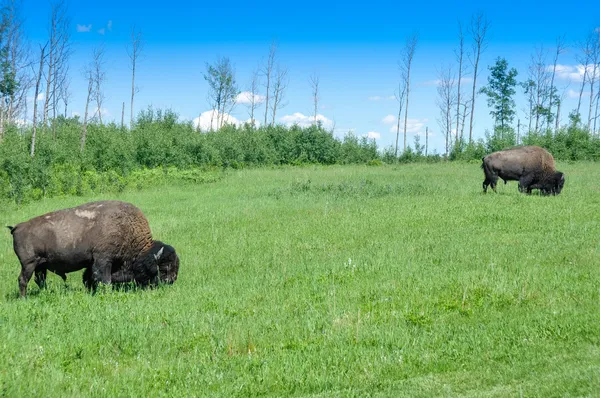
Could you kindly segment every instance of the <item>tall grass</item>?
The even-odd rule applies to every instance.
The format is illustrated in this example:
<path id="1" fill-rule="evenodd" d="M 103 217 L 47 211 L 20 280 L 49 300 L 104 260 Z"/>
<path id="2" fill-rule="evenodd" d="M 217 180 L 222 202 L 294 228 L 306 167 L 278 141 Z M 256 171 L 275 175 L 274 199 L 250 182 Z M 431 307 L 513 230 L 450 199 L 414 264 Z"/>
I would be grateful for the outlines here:
<path id="1" fill-rule="evenodd" d="M 595 396 L 600 389 L 600 312 L 599 301 L 600 224 L 594 215 L 600 214 L 600 166 L 595 163 L 557 163 L 568 179 L 562 194 L 554 197 L 520 195 L 514 182 L 498 186 L 498 193 L 481 194 L 482 172 L 478 165 L 455 162 L 443 164 L 414 164 L 373 167 L 350 165 L 245 169 L 227 173 L 211 184 L 168 184 L 139 191 L 48 199 L 24 206 L 9 205 L 0 210 L 0 225 L 12 224 L 49 211 L 104 197 L 135 202 L 147 215 L 155 237 L 175 246 L 181 258 L 180 277 L 174 285 L 148 291 L 106 292 L 92 296 L 83 289 L 80 273 L 69 274 L 66 288 L 59 277 L 49 274 L 49 290 L 41 291 L 31 282 L 27 300 L 18 299 L 17 277 L 20 269 L 8 231 L 0 235 L 0 389 L 5 396 L 89 396 L 93 397 L 174 396 L 543 396 Z"/>

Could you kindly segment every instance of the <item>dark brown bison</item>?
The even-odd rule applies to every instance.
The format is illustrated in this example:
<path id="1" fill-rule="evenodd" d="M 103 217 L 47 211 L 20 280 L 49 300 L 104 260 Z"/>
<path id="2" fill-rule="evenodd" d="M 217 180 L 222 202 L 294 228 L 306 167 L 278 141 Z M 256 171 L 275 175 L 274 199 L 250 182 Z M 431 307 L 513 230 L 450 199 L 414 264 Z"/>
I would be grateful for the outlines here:
<path id="1" fill-rule="evenodd" d="M 99 201 L 48 213 L 8 228 L 12 231 L 14 250 L 21 264 L 21 272 L 18 280 L 21 296 L 25 296 L 28 282 L 35 271 L 35 283 L 44 288 L 47 270 L 52 271 L 66 280 L 66 273 L 85 269 L 83 280 L 86 287 L 95 289 L 98 283 L 117 284 L 133 282 L 145 286 L 159 282 L 172 283 L 178 278 L 179 259 L 173 247 L 152 239 L 151 231 L 147 220 L 141 211 L 132 204 L 119 201 Z"/>
<path id="2" fill-rule="evenodd" d="M 505 184 L 510 180 L 514 180 L 519 182 L 519 191 L 530 194 L 532 189 L 538 189 L 544 194 L 558 195 L 563 188 L 565 180 L 563 172 L 556 171 L 553 156 L 546 150 L 537 146 L 522 146 L 492 153 L 482 158 L 482 167 L 484 171 L 485 177 L 483 184 L 483 189 L 486 193 L 489 184 L 495 192 L 498 178 L 503 179 Z"/>

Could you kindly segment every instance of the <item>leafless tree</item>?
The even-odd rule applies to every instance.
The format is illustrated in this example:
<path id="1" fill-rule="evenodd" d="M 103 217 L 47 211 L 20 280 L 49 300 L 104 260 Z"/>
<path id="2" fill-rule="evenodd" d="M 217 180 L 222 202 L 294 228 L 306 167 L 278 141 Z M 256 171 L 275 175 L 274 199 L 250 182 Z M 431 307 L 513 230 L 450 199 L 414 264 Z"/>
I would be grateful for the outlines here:
<path id="1" fill-rule="evenodd" d="M 87 135 L 87 127 L 89 111 L 89 106 L 93 96 L 94 96 L 94 80 L 94 67 L 93 63 L 84 69 L 84 75 L 88 82 L 86 102 L 84 113 L 82 137 L 81 138 L 81 152 L 84 152 Z"/>
<path id="2" fill-rule="evenodd" d="M 398 89 L 395 94 L 395 97 L 398 102 L 398 111 L 396 131 L 395 152 L 395 157 L 398 158 L 398 145 L 400 130 L 401 116 L 404 103 L 406 94 L 406 81 L 402 78 L 399 84 Z"/>
<path id="3" fill-rule="evenodd" d="M 30 74 L 35 63 L 30 58 L 28 48 L 24 40 L 23 23 L 21 11 L 22 0 L 3 0 L 0 4 L 0 47 L 6 50 L 1 53 L 1 61 L 5 69 L 5 75 L 10 76 L 3 89 L 0 101 L 0 140 L 3 135 L 4 122 L 10 123 L 15 121 L 19 114 L 23 113 L 26 120 L 28 112 L 24 112 L 27 105 L 27 94 L 34 84 L 35 78 Z"/>
<path id="4" fill-rule="evenodd" d="M 288 77 L 288 72 L 287 68 L 278 65 L 274 77 L 272 97 L 273 97 L 272 108 L 272 112 L 271 125 L 275 125 L 276 117 L 277 110 L 285 107 L 286 103 L 283 102 L 284 96 L 289 82 Z"/>
<path id="5" fill-rule="evenodd" d="M 219 57 L 214 65 L 206 64 L 207 69 L 204 77 L 209 86 L 207 98 L 212 110 L 211 119 L 211 131 L 213 128 L 213 124 L 215 113 L 217 117 L 217 130 L 223 125 L 226 112 L 230 112 L 231 108 L 235 105 L 236 98 L 239 93 L 235 79 L 235 72 L 232 65 L 227 57 Z"/>
<path id="6" fill-rule="evenodd" d="M 549 88 L 550 87 L 549 76 L 546 66 L 546 60 L 547 52 L 541 47 L 536 49 L 536 51 L 532 58 L 532 63 L 530 67 L 531 72 L 535 86 L 535 104 L 533 109 L 535 117 L 535 131 L 540 132 L 540 119 L 547 111 L 547 104 L 551 95 Z"/>
<path id="7" fill-rule="evenodd" d="M 437 103 L 440 111 L 440 116 L 438 122 L 445 138 L 445 151 L 447 157 L 449 153 L 451 145 L 452 135 L 452 126 L 453 108 L 457 99 L 457 95 L 455 90 L 456 84 L 456 78 L 451 66 L 449 66 L 439 71 L 439 82 L 437 90 L 438 94 L 438 99 Z"/>
<path id="8" fill-rule="evenodd" d="M 471 21 L 470 32 L 473 40 L 472 49 L 473 52 L 471 62 L 473 68 L 473 81 L 471 101 L 470 121 L 469 132 L 469 143 L 472 143 L 474 117 L 476 93 L 476 86 L 479 69 L 479 63 L 481 55 L 487 48 L 487 35 L 489 27 L 489 23 L 482 13 L 478 13 L 472 17 Z"/>
<path id="9" fill-rule="evenodd" d="M 122 103 L 122 107 L 121 124 L 121 129 L 125 128 L 124 127 L 124 120 L 125 106 L 125 102 Z"/>
<path id="10" fill-rule="evenodd" d="M 315 73 L 314 73 L 309 78 L 311 86 L 313 102 L 314 106 L 314 124 L 317 125 L 318 106 L 319 96 L 319 76 Z"/>
<path id="11" fill-rule="evenodd" d="M 458 71 L 457 90 L 456 113 L 456 140 L 459 141 L 460 121 L 461 95 L 461 85 L 463 73 L 463 62 L 465 50 L 464 49 L 464 35 L 462 25 L 459 21 L 459 47 L 456 52 L 456 56 L 458 60 L 459 66 Z M 460 134 L 460 139 L 463 139 L 462 134 Z"/>
<path id="12" fill-rule="evenodd" d="M 140 90 L 135 85 L 135 77 L 137 64 L 144 46 L 144 43 L 142 39 L 142 33 L 138 29 L 137 33 L 134 25 L 131 32 L 131 43 L 129 48 L 127 49 L 131 64 L 130 64 L 132 72 L 131 96 L 130 111 L 130 129 L 133 128 L 134 118 L 134 96 Z"/>
<path id="13" fill-rule="evenodd" d="M 39 68 L 38 68 L 33 101 L 34 104 L 32 122 L 33 122 L 32 135 L 31 147 L 30 152 L 31 157 L 34 157 L 35 151 L 36 138 L 37 128 L 37 108 L 39 92 L 42 77 L 45 58 L 46 54 L 46 49 L 49 43 L 47 43 L 42 47 L 40 44 L 40 53 Z"/>
<path id="14" fill-rule="evenodd" d="M 407 125 L 409 101 L 410 87 L 410 76 L 411 68 L 418 40 L 418 33 L 414 33 L 406 39 L 405 46 L 402 53 L 400 64 L 400 68 L 406 91 L 406 102 L 404 110 L 405 113 L 404 118 L 404 138 L 403 151 L 406 151 L 407 139 Z"/>
<path id="15" fill-rule="evenodd" d="M 105 51 L 104 46 L 99 46 L 93 50 L 93 64 L 92 68 L 94 84 L 94 92 L 96 103 L 97 109 L 96 111 L 98 115 L 99 123 L 102 124 L 102 115 L 103 107 L 102 109 L 103 102 L 105 98 L 102 88 L 106 75 L 104 67 L 105 63 L 104 58 Z"/>
<path id="16" fill-rule="evenodd" d="M 550 85 L 550 89 L 549 110 L 547 120 L 547 124 L 551 123 L 553 104 L 554 95 L 555 89 L 554 83 L 556 72 L 557 65 L 559 56 L 563 53 L 566 49 L 564 42 L 564 37 L 558 37 L 556 41 L 556 47 L 554 55 L 553 66 Z"/>
<path id="17" fill-rule="evenodd" d="M 248 106 L 251 125 L 255 126 L 256 123 L 255 118 L 255 113 L 258 105 L 262 102 L 259 96 L 258 89 L 259 89 L 260 81 L 259 70 L 257 69 L 252 72 L 251 80 L 249 88 L 249 96 L 248 100 L 249 100 Z"/>
<path id="18" fill-rule="evenodd" d="M 593 36 L 594 35 L 590 34 L 585 42 L 580 47 L 583 54 L 577 56 L 577 61 L 583 64 L 584 71 L 578 99 L 577 112 L 575 113 L 580 114 L 581 103 L 588 75 L 588 65 L 592 56 Z"/>
<path id="19" fill-rule="evenodd" d="M 272 76 L 275 65 L 276 53 L 277 48 L 277 44 L 274 40 L 271 44 L 269 53 L 266 64 L 263 68 L 262 73 L 266 80 L 265 85 L 266 90 L 265 91 L 265 104 L 264 125 L 266 126 L 268 123 L 269 103 L 271 90 Z"/>
<path id="20" fill-rule="evenodd" d="M 70 35 L 69 30 L 70 20 L 67 15 L 67 5 L 65 0 L 55 0 L 51 5 L 48 50 L 46 80 L 46 95 L 43 113 L 43 125 L 46 127 L 48 120 L 50 105 L 56 105 L 56 90 L 58 86 L 56 80 L 60 79 L 59 75 L 65 64 L 70 53 L 69 44 Z"/>
<path id="21" fill-rule="evenodd" d="M 600 49 L 600 31 L 595 29 L 592 33 L 592 37 L 591 41 L 590 50 L 591 73 L 589 73 L 590 91 L 588 118 L 587 129 L 591 132 L 593 116 L 593 109 L 595 100 L 594 93 L 595 85 L 597 80 L 599 80 L 598 76 L 600 73 L 599 69 Z"/>

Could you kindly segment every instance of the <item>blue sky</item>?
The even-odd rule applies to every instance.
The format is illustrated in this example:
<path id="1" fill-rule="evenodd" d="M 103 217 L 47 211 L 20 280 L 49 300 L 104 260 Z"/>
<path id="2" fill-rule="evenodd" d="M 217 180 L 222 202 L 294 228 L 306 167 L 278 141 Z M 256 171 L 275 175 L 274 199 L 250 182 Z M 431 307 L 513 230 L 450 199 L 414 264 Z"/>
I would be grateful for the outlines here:
<path id="1" fill-rule="evenodd" d="M 587 0 L 571 4 L 562 3 L 509 1 L 486 4 L 478 1 L 413 3 L 373 1 L 363 3 L 306 1 L 302 2 L 226 1 L 217 2 L 175 1 L 168 2 L 104 0 L 100 2 L 70 1 L 69 6 L 74 53 L 71 59 L 72 112 L 83 113 L 86 85 L 81 73 L 84 64 L 90 61 L 93 47 L 102 44 L 106 47 L 105 119 L 120 120 L 121 102 L 125 102 L 128 116 L 131 79 L 126 47 L 133 23 L 142 30 L 145 42 L 143 57 L 139 63 L 136 85 L 140 87 L 135 106 L 136 113 L 150 104 L 160 108 L 172 108 L 184 119 L 191 120 L 209 109 L 206 99 L 207 87 L 202 76 L 206 62 L 213 62 L 217 56 L 228 56 L 235 66 L 237 79 L 242 91 L 247 88 L 253 68 L 266 59 L 271 40 L 278 40 L 278 60 L 289 69 L 290 84 L 286 94 L 286 106 L 278 111 L 281 121 L 302 120 L 313 113 L 308 78 L 312 72 L 320 76 L 320 112 L 328 123 L 335 124 L 337 136 L 351 130 L 358 135 L 374 133 L 381 148 L 392 144 L 396 134 L 391 132 L 391 115 L 397 114 L 397 103 L 392 98 L 400 76 L 398 65 L 405 38 L 415 31 L 419 33 L 419 41 L 413 64 L 409 113 L 411 128 L 408 140 L 411 144 L 415 133 L 422 134 L 427 126 L 432 134 L 430 140 L 432 147 L 442 152 L 443 142 L 437 120 L 439 113 L 435 83 L 438 68 L 455 61 L 453 52 L 457 45 L 457 22 L 468 23 L 473 12 L 483 11 L 490 22 L 489 45 L 481 60 L 482 72 L 478 79 L 478 87 L 486 83 L 488 66 L 500 55 L 519 71 L 518 80 L 525 80 L 529 60 L 537 45 L 551 50 L 557 36 L 564 35 L 571 46 L 584 39 L 586 34 L 600 25 L 600 2 Z M 26 13 L 25 32 L 33 47 L 46 40 L 50 1 L 23 0 L 23 9 Z M 567 94 L 569 89 L 578 90 L 575 51 L 572 47 L 559 61 L 565 70 L 557 78 L 558 88 L 566 90 L 563 120 L 577 102 Z M 477 96 L 474 137 L 483 137 L 485 129 L 492 126 L 484 96 Z M 240 103 L 231 115 L 239 120 L 248 120 L 247 108 Z M 522 120 L 524 99 L 520 89 L 516 100 Z"/>

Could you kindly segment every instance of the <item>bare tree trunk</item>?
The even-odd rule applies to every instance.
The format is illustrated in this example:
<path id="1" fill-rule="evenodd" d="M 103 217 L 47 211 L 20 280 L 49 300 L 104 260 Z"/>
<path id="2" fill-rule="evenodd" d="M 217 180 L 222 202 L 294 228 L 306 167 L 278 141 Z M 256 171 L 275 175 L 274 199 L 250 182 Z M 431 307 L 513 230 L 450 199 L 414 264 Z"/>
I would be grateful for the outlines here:
<path id="1" fill-rule="evenodd" d="M 89 105 L 93 94 L 94 82 L 94 78 L 92 68 L 86 72 L 88 80 L 88 87 L 87 96 L 84 115 L 83 126 L 83 131 L 81 139 L 81 152 L 83 152 L 85 148 L 85 144 L 87 135 L 87 129 L 88 115 Z"/>
<path id="2" fill-rule="evenodd" d="M 474 43 L 473 44 L 473 48 L 475 59 L 473 64 L 474 68 L 471 104 L 470 125 L 469 136 L 469 143 L 472 143 L 472 139 L 474 115 L 476 94 L 476 83 L 477 79 L 479 62 L 481 54 L 487 48 L 486 37 L 489 26 L 488 21 L 484 19 L 484 16 L 480 13 L 473 17 L 471 21 L 471 31 Z"/>
<path id="3" fill-rule="evenodd" d="M 425 156 L 428 156 L 428 126 L 426 126 L 426 135 L 425 152 Z"/>
<path id="4" fill-rule="evenodd" d="M 595 109 L 594 120 L 593 128 L 594 134 L 597 134 L 597 129 L 596 129 L 598 117 L 599 117 L 598 112 L 599 112 L 600 96 L 600 80 L 599 78 L 598 90 L 595 101 L 596 103 Z"/>
<path id="5" fill-rule="evenodd" d="M 252 77 L 250 85 L 250 102 L 249 107 L 250 113 L 249 113 L 252 126 L 255 127 L 255 112 L 257 108 L 258 104 L 257 98 L 258 94 L 259 76 L 259 69 L 252 72 Z"/>
<path id="6" fill-rule="evenodd" d="M 560 122 L 560 115 L 561 105 L 562 101 L 558 101 L 557 106 L 556 116 L 555 125 L 555 129 L 556 133 L 554 134 L 558 133 Z"/>
<path id="7" fill-rule="evenodd" d="M 317 124 L 318 106 L 319 96 L 318 98 L 319 90 L 319 76 L 315 74 L 313 74 L 310 78 L 310 82 L 312 90 L 312 94 L 314 106 L 314 121 L 315 127 Z"/>
<path id="8" fill-rule="evenodd" d="M 464 36 L 461 23 L 459 21 L 459 52 L 458 56 L 459 60 L 458 79 L 457 97 L 456 112 L 456 140 L 458 143 L 459 137 L 460 112 L 461 102 L 461 85 L 463 69 L 464 44 Z M 462 139 L 462 134 L 459 138 Z"/>
<path id="9" fill-rule="evenodd" d="M 35 151 L 36 138 L 37 126 L 37 107 L 39 91 L 42 76 L 45 57 L 45 51 L 47 46 L 47 42 L 43 47 L 40 46 L 41 53 L 37 79 L 36 81 L 33 104 L 34 102 L 33 115 L 33 123 L 32 138 L 30 152 L 31 157 L 34 157 Z"/>
<path id="10" fill-rule="evenodd" d="M 131 46 L 128 50 L 128 55 L 130 59 L 131 63 L 132 75 L 131 92 L 130 113 L 130 123 L 129 128 L 132 129 L 134 121 L 134 98 L 137 91 L 138 91 L 135 86 L 135 78 L 136 70 L 138 59 L 140 55 L 143 48 L 142 34 L 139 30 L 136 34 L 135 24 L 131 32 Z"/>
<path id="11" fill-rule="evenodd" d="M 271 78 L 275 61 L 276 52 L 277 46 L 274 40 L 271 44 L 270 50 L 267 62 L 267 64 L 264 69 L 263 73 L 266 78 L 266 89 L 265 106 L 264 125 L 267 126 L 268 122 L 269 105 L 270 95 Z"/>
<path id="12" fill-rule="evenodd" d="M 100 125 L 103 125 L 102 116 L 104 96 L 102 89 L 102 85 L 105 79 L 104 62 L 104 47 L 100 46 L 93 50 L 93 76 L 95 87 L 94 92 L 96 101 L 97 109 L 98 116 Z"/>
<path id="13" fill-rule="evenodd" d="M 550 86 L 550 97 L 548 117 L 548 123 L 550 123 L 550 119 L 552 114 L 552 110 L 554 93 L 554 83 L 556 71 L 557 64 L 559 56 L 564 50 L 563 41 L 565 40 L 561 37 L 557 38 L 556 50 L 553 65 L 551 81 Z"/>
<path id="14" fill-rule="evenodd" d="M 584 52 L 584 59 L 585 61 L 583 62 L 584 70 L 583 78 L 582 83 L 580 89 L 577 108 L 577 114 L 580 114 L 580 111 L 582 99 L 583 94 L 586 83 L 587 78 L 588 62 L 589 64 L 591 54 L 590 49 L 590 40 L 589 37 L 583 50 Z"/>
<path id="15" fill-rule="evenodd" d="M 598 67 L 597 62 L 598 55 L 597 57 L 598 50 L 595 50 L 595 55 L 593 61 L 594 61 L 593 66 L 593 70 L 590 79 L 590 95 L 589 104 L 588 119 L 587 128 L 591 133 L 592 119 L 594 100 L 594 91 L 597 71 Z"/>
<path id="16" fill-rule="evenodd" d="M 283 101 L 284 94 L 288 83 L 287 78 L 288 70 L 285 68 L 281 68 L 278 66 L 276 71 L 275 80 L 273 88 L 273 98 L 272 115 L 271 126 L 275 125 L 277 108 L 278 109 L 284 106 Z"/>
<path id="17" fill-rule="evenodd" d="M 124 120 L 125 106 L 125 102 L 123 102 L 122 105 L 122 110 L 121 125 L 121 129 L 125 128 L 124 127 Z"/>
<path id="18" fill-rule="evenodd" d="M 401 68 L 404 79 L 404 83 L 406 90 L 406 102 L 404 112 L 405 112 L 404 119 L 404 134 L 403 151 L 406 152 L 407 140 L 407 123 L 409 103 L 410 85 L 410 74 L 412 63 L 418 40 L 418 35 L 415 33 L 408 38 L 407 38 L 401 64 Z"/>
<path id="19" fill-rule="evenodd" d="M 397 122 L 395 149 L 395 157 L 398 158 L 398 143 L 400 131 L 401 116 L 404 102 L 404 97 L 406 93 L 406 86 L 401 81 L 399 84 L 398 91 L 395 95 L 399 105 L 398 111 Z"/>

